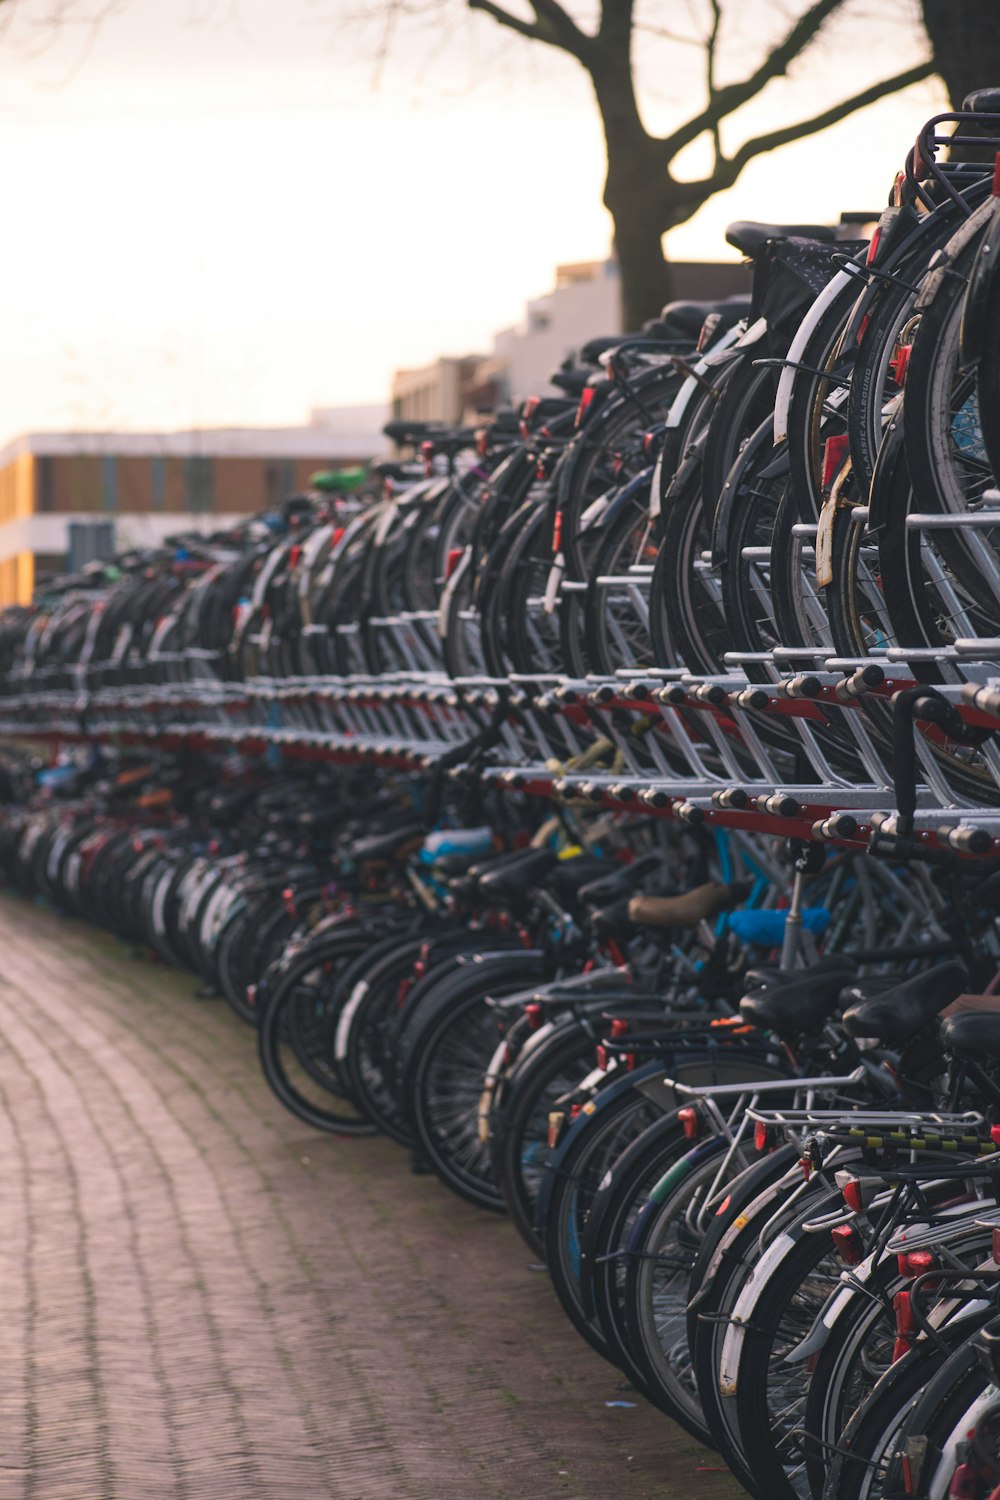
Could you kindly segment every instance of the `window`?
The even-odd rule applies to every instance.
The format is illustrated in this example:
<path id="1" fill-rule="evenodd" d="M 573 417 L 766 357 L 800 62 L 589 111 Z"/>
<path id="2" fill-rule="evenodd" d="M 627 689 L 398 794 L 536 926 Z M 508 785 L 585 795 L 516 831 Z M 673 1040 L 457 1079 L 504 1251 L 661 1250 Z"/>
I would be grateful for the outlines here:
<path id="1" fill-rule="evenodd" d="M 165 459 L 161 456 L 154 456 L 151 460 L 151 509 L 155 512 L 163 512 L 165 508 L 166 470 Z"/>
<path id="2" fill-rule="evenodd" d="M 37 460 L 36 509 L 38 513 L 54 511 L 54 459 L 50 456 L 39 456 Z"/>
<path id="3" fill-rule="evenodd" d="M 193 456 L 186 459 L 187 507 L 191 512 L 208 512 L 213 509 L 214 489 L 214 465 L 212 459 L 202 456 Z"/>
<path id="4" fill-rule="evenodd" d="M 101 494 L 102 508 L 108 512 L 116 512 L 118 508 L 118 461 L 116 457 L 104 455 L 101 459 Z"/>

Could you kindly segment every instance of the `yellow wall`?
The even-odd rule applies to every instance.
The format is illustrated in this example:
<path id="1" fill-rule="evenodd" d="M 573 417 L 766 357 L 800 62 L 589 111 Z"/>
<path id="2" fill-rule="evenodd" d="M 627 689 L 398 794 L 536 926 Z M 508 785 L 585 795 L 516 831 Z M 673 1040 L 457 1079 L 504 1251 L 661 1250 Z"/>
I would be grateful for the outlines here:
<path id="1" fill-rule="evenodd" d="M 0 562 L 0 608 L 4 608 L 12 604 L 27 604 L 31 602 L 34 583 L 34 558 L 30 552 L 24 552 Z"/>
<path id="2" fill-rule="evenodd" d="M 29 452 L 18 456 L 0 470 L 0 525 L 19 519 L 30 517 L 34 512 L 34 458 Z M 16 603 L 23 604 L 30 603 L 34 585 L 34 556 L 29 552 L 24 552 L 0 562 L 0 608 Z"/>
<path id="3" fill-rule="evenodd" d="M 34 513 L 34 458 L 29 452 L 18 456 L 0 470 L 0 525 L 15 519 L 27 517 Z"/>

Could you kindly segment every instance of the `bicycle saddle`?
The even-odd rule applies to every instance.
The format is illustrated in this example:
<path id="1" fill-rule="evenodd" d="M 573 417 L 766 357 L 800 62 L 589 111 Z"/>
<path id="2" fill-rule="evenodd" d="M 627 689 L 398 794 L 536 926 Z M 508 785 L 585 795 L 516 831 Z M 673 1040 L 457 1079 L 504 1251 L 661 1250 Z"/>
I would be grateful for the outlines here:
<path id="1" fill-rule="evenodd" d="M 784 970 L 775 965 L 755 965 L 746 971 L 744 978 L 745 994 L 799 983 L 804 976 L 804 970 Z M 844 954 L 838 953 L 822 957 L 810 966 L 808 972 L 810 976 L 817 975 L 853 973 L 854 961 Z M 845 980 L 841 977 L 842 986 Z"/>
<path id="2" fill-rule="evenodd" d="M 595 935 L 602 940 L 628 936 L 634 927 L 630 914 L 630 902 L 628 898 L 623 898 L 591 911 L 589 920 Z"/>
<path id="3" fill-rule="evenodd" d="M 629 904 L 629 916 L 636 924 L 662 928 L 694 928 L 702 921 L 735 906 L 749 894 L 749 883 L 722 884 L 715 882 L 709 882 L 679 896 L 665 897 L 640 894 L 633 896 Z"/>
<path id="4" fill-rule="evenodd" d="M 986 1010 L 964 1009 L 946 1018 L 942 1024 L 942 1038 L 945 1048 L 959 1058 L 975 1060 L 980 1060 L 985 1057 L 994 1060 L 1000 1059 L 1000 1013 L 995 1009 Z M 993 996 L 969 997 L 986 1001 L 995 1000 Z"/>
<path id="5" fill-rule="evenodd" d="M 740 1002 L 740 1015 L 745 1022 L 774 1032 L 782 1037 L 804 1032 L 818 1031 L 829 1017 L 836 1011 L 846 975 L 853 970 L 853 965 L 845 958 L 840 966 L 821 973 L 814 967 L 792 981 L 745 995 Z"/>
<path id="6" fill-rule="evenodd" d="M 383 434 L 396 443 L 416 444 L 425 439 L 443 437 L 449 430 L 438 422 L 410 420 L 391 420 L 382 427 Z"/>
<path id="7" fill-rule="evenodd" d="M 580 898 L 584 903 L 600 906 L 605 905 L 622 895 L 629 894 L 645 877 L 662 868 L 662 858 L 657 852 L 640 858 L 627 865 L 614 866 L 609 871 L 607 861 L 604 872 L 581 888 L 579 892 Z"/>
<path id="8" fill-rule="evenodd" d="M 751 301 L 750 297 L 735 297 L 715 301 L 705 300 L 677 300 L 664 305 L 659 319 L 649 326 L 657 328 L 657 336 L 667 338 L 685 338 L 697 340 L 706 319 L 710 316 L 719 316 L 729 327 L 750 311 Z"/>
<path id="9" fill-rule="evenodd" d="M 509 900 L 523 897 L 527 889 L 538 882 L 551 871 L 556 862 L 557 857 L 549 848 L 524 851 L 515 859 L 482 875 L 477 882 L 481 894 L 492 900 Z"/>
<path id="10" fill-rule="evenodd" d="M 587 386 L 593 374 L 592 368 L 586 367 L 575 367 L 568 369 L 559 369 L 549 376 L 549 383 L 577 398 Z"/>
<path id="11" fill-rule="evenodd" d="M 389 859 L 399 856 L 413 844 L 421 842 L 425 836 L 425 829 L 420 822 L 414 820 L 403 824 L 399 824 L 387 831 L 371 834 L 355 841 L 351 847 L 351 855 L 356 862 L 360 862 Z"/>
<path id="12" fill-rule="evenodd" d="M 1000 113 L 1000 88 L 994 87 L 987 87 L 973 91 L 966 96 L 962 104 L 962 112 L 968 112 L 989 114 Z"/>
<path id="13" fill-rule="evenodd" d="M 726 228 L 726 241 L 747 256 L 754 256 L 768 240 L 793 236 L 829 242 L 837 240 L 836 232 L 831 226 L 810 224 L 777 224 L 753 221 L 735 221 Z"/>
<path id="14" fill-rule="evenodd" d="M 843 1021 L 846 1032 L 854 1038 L 873 1038 L 885 1041 L 903 1041 L 913 1036 L 931 1021 L 963 991 L 968 982 L 968 975 L 964 965 L 957 961 L 950 961 L 910 977 L 886 992 L 851 1005 L 844 1012 Z"/>
<path id="15" fill-rule="evenodd" d="M 573 858 L 558 860 L 552 870 L 548 882 L 561 898 L 572 900 L 579 899 L 582 893 L 607 867 L 607 860 L 601 860 L 594 856 L 582 855 Z"/>
<path id="16" fill-rule="evenodd" d="M 580 347 L 579 356 L 584 363 L 591 365 L 597 364 L 601 358 L 603 354 L 625 341 L 631 335 L 619 333 L 593 337 Z"/>

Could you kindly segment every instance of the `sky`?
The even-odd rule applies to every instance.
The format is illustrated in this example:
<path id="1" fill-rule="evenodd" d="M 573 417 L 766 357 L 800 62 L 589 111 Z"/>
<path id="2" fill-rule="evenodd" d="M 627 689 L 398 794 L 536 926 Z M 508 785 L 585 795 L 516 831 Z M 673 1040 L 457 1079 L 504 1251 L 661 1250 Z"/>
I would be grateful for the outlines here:
<path id="1" fill-rule="evenodd" d="M 579 66 L 468 14 L 461 0 L 438 0 L 431 20 L 402 19 L 385 50 L 383 27 L 358 21 L 361 0 L 8 0 L 0 8 L 0 143 L 6 212 L 0 259 L 0 444 L 20 432 L 298 424 L 315 408 L 385 400 L 393 369 L 490 347 L 493 332 L 517 322 L 526 300 L 549 290 L 557 263 L 605 256 L 611 225 L 600 203 L 604 163 L 599 124 Z M 845 209 L 879 207 L 920 122 L 945 104 L 939 83 L 913 86 L 822 135 L 756 161 L 733 188 L 667 237 L 672 259 L 732 259 L 724 224 L 735 218 L 825 220 Z M 923 55 L 906 0 L 855 4 L 812 59 L 733 120 L 729 144 L 814 111 Z M 661 130 L 700 103 L 704 60 L 697 47 L 641 35 L 635 48 L 647 122 Z M 735 78 L 800 0 L 733 0 L 719 67 Z M 704 0 L 648 0 L 640 15 L 686 37 L 703 24 Z M 683 165 L 697 172 L 700 146 Z"/>

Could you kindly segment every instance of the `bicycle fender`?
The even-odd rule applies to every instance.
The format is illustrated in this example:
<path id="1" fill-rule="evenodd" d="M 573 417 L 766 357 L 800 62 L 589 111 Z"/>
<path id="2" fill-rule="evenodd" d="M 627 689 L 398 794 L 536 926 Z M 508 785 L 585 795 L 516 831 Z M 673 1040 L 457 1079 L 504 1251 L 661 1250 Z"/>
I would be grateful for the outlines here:
<path id="1" fill-rule="evenodd" d="M 718 1374 L 718 1389 L 723 1396 L 734 1398 L 738 1390 L 739 1365 L 745 1338 L 746 1326 L 751 1320 L 753 1312 L 772 1272 L 797 1243 L 797 1237 L 784 1232 L 777 1236 L 751 1271 L 748 1280 L 740 1292 L 732 1312 L 723 1343 Z"/>
<path id="2" fill-rule="evenodd" d="M 984 338 L 988 305 L 1000 265 L 1000 199 L 995 199 L 994 217 L 980 246 L 970 279 L 963 311 L 960 340 L 960 369 L 967 372 L 979 364 L 984 352 Z"/>

